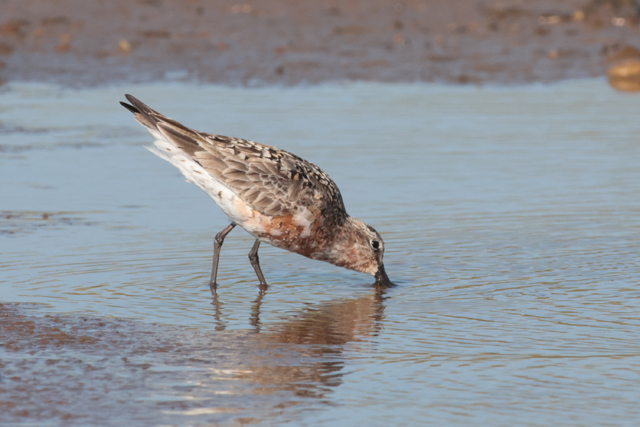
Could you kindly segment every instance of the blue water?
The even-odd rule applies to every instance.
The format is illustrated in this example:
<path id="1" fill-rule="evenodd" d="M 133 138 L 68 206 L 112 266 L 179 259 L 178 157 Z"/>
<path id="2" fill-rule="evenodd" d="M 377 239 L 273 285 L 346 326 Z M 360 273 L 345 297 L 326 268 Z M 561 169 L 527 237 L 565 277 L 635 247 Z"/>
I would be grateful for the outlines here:
<path id="1" fill-rule="evenodd" d="M 0 95 L 0 301 L 43 303 L 42 313 L 80 313 L 182 326 L 217 337 L 253 331 L 238 359 L 268 342 L 286 352 L 305 354 L 302 365 L 291 354 L 279 361 L 254 357 L 247 372 L 228 380 L 252 383 L 234 417 L 248 417 L 266 385 L 282 390 L 269 400 L 271 411 L 255 419 L 255 424 L 331 425 L 635 425 L 640 416 L 640 287 L 640 142 L 639 97 L 612 91 L 600 79 L 541 86 L 494 88 L 359 83 L 313 87 L 244 89 L 172 83 L 73 90 L 46 85 L 11 84 Z M 226 238 L 220 262 L 218 300 L 214 305 L 208 288 L 213 236 L 229 222 L 212 200 L 171 166 L 143 149 L 151 138 L 120 105 L 124 93 L 131 93 L 159 111 L 199 130 L 251 139 L 289 150 L 325 169 L 340 187 L 348 212 L 374 226 L 386 240 L 385 264 L 391 280 L 401 285 L 379 296 L 370 286 L 372 278 L 262 245 L 259 258 L 270 289 L 259 302 L 256 277 L 246 257 L 254 239 L 238 228 Z M 145 425 L 202 425 L 221 421 L 209 405 L 201 410 L 149 412 Z M 293 383 L 323 389 L 288 406 Z M 135 392 L 149 401 L 160 400 L 159 386 L 151 381 Z M 327 375 L 312 375 L 319 366 L 334 366 Z M 162 393 L 173 393 L 166 383 Z"/>

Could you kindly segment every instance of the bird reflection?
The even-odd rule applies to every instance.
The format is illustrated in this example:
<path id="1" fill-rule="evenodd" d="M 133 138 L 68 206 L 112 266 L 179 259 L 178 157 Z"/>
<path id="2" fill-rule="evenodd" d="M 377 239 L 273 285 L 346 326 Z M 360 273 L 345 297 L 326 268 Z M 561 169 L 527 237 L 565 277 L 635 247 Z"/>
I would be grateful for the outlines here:
<path id="1" fill-rule="evenodd" d="M 256 332 L 260 332 L 260 328 L 261 324 L 260 319 L 260 311 L 262 303 L 263 297 L 265 296 L 267 288 L 261 286 L 258 296 L 254 301 L 252 305 L 251 314 L 249 321 L 252 326 Z"/>
<path id="2" fill-rule="evenodd" d="M 261 394 L 270 394 L 282 391 L 292 392 L 296 397 L 322 398 L 331 388 L 341 384 L 345 362 L 343 354 L 348 343 L 365 343 L 378 335 L 383 326 L 385 301 L 388 297 L 386 289 L 376 288 L 369 293 L 356 299 L 340 299 L 308 307 L 292 315 L 287 321 L 271 324 L 263 330 L 260 316 L 265 290 L 261 290 L 252 305 L 249 322 L 255 333 L 247 344 L 252 349 L 244 354 L 247 358 L 242 365 L 250 367 L 235 375 L 235 379 L 252 382 L 257 385 L 256 393 Z M 213 295 L 214 317 L 216 324 L 216 330 L 223 330 L 222 305 L 214 291 Z"/>
<path id="3" fill-rule="evenodd" d="M 222 320 L 221 312 L 222 310 L 222 304 L 219 300 L 217 292 L 212 288 L 212 305 L 214 308 L 214 317 L 216 324 L 215 331 L 222 331 L 226 329 L 225 323 Z"/>

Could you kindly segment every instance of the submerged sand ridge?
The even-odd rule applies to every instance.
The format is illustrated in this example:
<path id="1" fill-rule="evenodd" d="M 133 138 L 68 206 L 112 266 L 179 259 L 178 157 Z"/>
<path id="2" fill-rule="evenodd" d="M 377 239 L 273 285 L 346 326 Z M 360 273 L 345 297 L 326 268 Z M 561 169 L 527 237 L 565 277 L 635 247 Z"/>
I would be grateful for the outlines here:
<path id="1" fill-rule="evenodd" d="M 321 399 L 342 382 L 343 348 L 347 343 L 365 340 L 377 333 L 384 315 L 384 295 L 373 293 L 362 297 L 329 302 L 301 312 L 271 331 L 260 333 L 260 309 L 262 295 L 253 304 L 251 320 L 254 330 L 224 331 L 224 325 L 213 331 L 83 315 L 41 315 L 36 304 L 0 304 L 0 421 L 14 425 L 37 422 L 59 425 L 74 423 L 85 425 L 189 425 L 193 422 L 251 424 L 277 417 L 282 408 L 301 404 L 300 400 Z M 220 318 L 221 302 L 214 295 L 214 318 Z"/>

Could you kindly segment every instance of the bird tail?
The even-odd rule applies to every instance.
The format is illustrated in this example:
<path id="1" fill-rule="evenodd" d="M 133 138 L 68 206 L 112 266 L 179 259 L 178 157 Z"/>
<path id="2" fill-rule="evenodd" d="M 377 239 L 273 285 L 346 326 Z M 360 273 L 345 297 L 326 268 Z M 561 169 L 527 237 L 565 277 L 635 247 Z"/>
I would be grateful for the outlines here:
<path id="1" fill-rule="evenodd" d="M 131 105 L 124 102 L 120 102 L 121 105 L 134 114 L 136 120 L 150 131 L 160 131 L 159 124 L 162 123 L 166 123 L 181 130 L 182 131 L 188 133 L 193 133 L 193 131 L 180 123 L 154 110 L 133 96 L 128 94 L 124 95 L 131 104 Z"/>
<path id="2" fill-rule="evenodd" d="M 124 95 L 131 104 L 121 102 L 120 104 L 134 114 L 134 118 L 148 130 L 156 140 L 155 145 L 160 149 L 159 145 L 165 145 L 162 143 L 167 142 L 192 157 L 196 151 L 202 151 L 200 144 L 202 137 L 198 132 L 185 126 L 178 122 L 154 110 L 130 94 Z M 157 155 L 156 151 L 152 150 Z"/>

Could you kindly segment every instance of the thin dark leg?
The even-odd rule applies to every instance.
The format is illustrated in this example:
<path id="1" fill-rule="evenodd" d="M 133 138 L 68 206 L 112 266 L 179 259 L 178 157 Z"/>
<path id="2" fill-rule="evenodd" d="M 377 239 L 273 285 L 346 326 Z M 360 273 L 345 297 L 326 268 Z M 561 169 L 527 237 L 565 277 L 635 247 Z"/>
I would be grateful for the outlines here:
<path id="1" fill-rule="evenodd" d="M 211 279 L 209 285 L 212 293 L 217 286 L 217 282 L 216 282 L 220 250 L 226 236 L 236 225 L 235 223 L 231 223 L 215 236 L 214 243 L 214 248 L 212 270 Z"/>
<path id="2" fill-rule="evenodd" d="M 258 250 L 260 244 L 260 240 L 256 239 L 256 240 L 248 256 L 251 263 L 260 282 L 260 286 L 261 290 L 266 289 L 268 285 L 265 280 L 259 264 Z"/>

